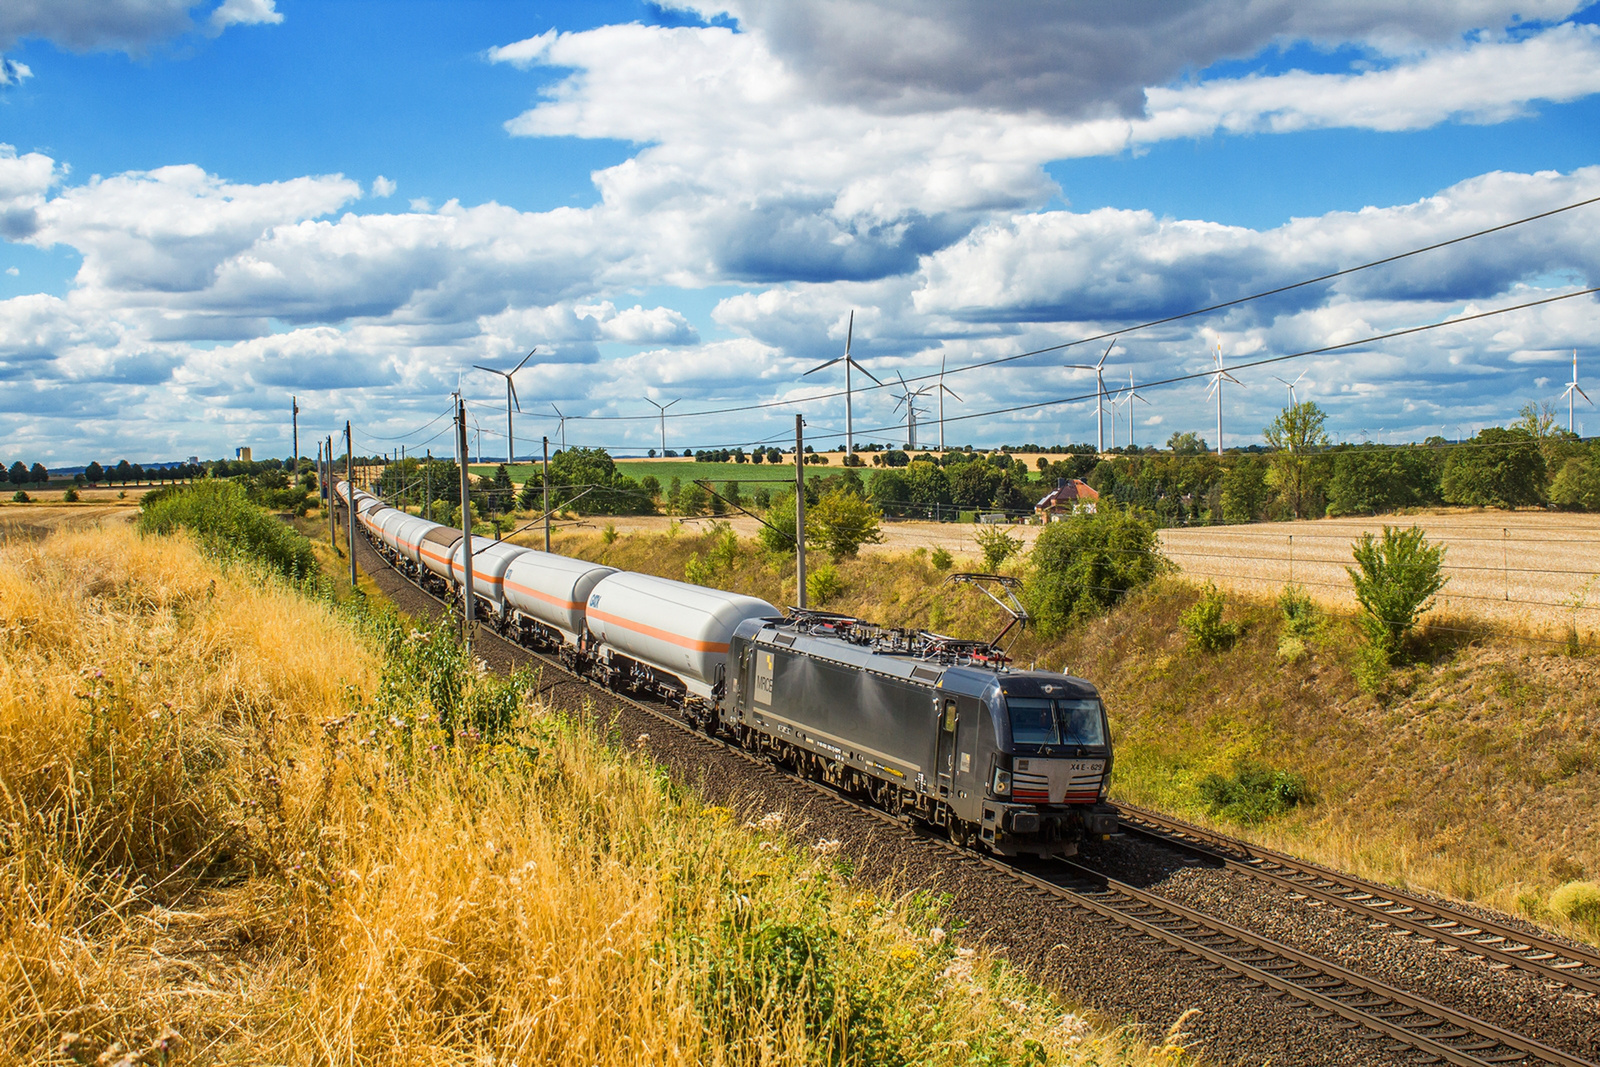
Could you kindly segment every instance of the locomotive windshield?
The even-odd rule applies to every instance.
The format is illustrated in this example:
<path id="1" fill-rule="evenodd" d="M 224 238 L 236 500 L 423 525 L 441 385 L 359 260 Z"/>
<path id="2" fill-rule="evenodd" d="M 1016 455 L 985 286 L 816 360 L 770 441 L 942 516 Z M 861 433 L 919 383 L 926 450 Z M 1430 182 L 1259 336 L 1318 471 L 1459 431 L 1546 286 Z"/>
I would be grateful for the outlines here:
<path id="1" fill-rule="evenodd" d="M 1096 699 L 1047 699 L 1009 696 L 1007 700 L 1013 743 L 1027 745 L 1076 745 L 1092 747 L 1105 745 L 1104 722 L 1100 702 Z"/>

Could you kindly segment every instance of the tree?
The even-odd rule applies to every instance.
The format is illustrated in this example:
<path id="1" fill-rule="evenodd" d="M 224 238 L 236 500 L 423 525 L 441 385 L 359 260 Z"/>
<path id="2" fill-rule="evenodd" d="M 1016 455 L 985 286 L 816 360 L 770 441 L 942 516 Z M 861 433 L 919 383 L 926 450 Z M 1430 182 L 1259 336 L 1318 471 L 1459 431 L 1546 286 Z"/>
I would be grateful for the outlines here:
<path id="1" fill-rule="evenodd" d="M 1221 521 L 1229 524 L 1252 523 L 1261 519 L 1268 497 L 1266 479 L 1267 467 L 1260 459 L 1250 456 L 1239 457 L 1222 479 L 1220 501 Z"/>
<path id="2" fill-rule="evenodd" d="M 884 469 L 875 474 L 870 484 L 869 496 L 873 503 L 886 515 L 903 515 L 910 499 L 910 490 L 905 478 L 898 470 Z"/>
<path id="3" fill-rule="evenodd" d="M 1167 446 L 1173 453 L 1182 455 L 1202 453 L 1209 450 L 1206 441 L 1193 432 L 1174 432 L 1167 441 Z"/>
<path id="4" fill-rule="evenodd" d="M 1491 427 L 1481 431 L 1469 445 L 1452 449 L 1447 456 L 1441 478 L 1441 491 L 1445 502 L 1466 506 L 1510 508 L 1540 504 L 1544 496 L 1545 462 L 1533 436 L 1524 429 Z"/>
<path id="5" fill-rule="evenodd" d="M 105 480 L 105 472 L 102 466 L 96 461 L 91 461 L 84 472 L 84 475 L 89 485 L 94 486 Z"/>
<path id="6" fill-rule="evenodd" d="M 127 460 L 124 459 L 119 461 L 114 470 L 112 475 L 119 484 L 127 485 L 132 476 L 132 470 L 131 466 Z"/>
<path id="7" fill-rule="evenodd" d="M 1591 448 L 1588 454 L 1576 456 L 1567 459 L 1551 484 L 1549 496 L 1552 503 L 1561 508 L 1571 510 L 1600 511 L 1600 453 L 1600 449 Z"/>
<path id="8" fill-rule="evenodd" d="M 1439 470 L 1434 453 L 1424 450 L 1378 446 L 1342 450 L 1333 457 L 1333 470 L 1328 486 L 1327 515 L 1332 516 L 1385 513 L 1407 508 L 1439 503 Z"/>
<path id="9" fill-rule="evenodd" d="M 512 510 L 515 502 L 516 491 L 506 464 L 498 465 L 492 481 L 487 491 L 486 511 L 490 514 Z"/>
<path id="10" fill-rule="evenodd" d="M 1442 572 L 1445 545 L 1429 545 L 1420 527 L 1401 529 L 1385 526 L 1381 542 L 1366 532 L 1351 548 L 1357 568 L 1346 568 L 1364 613 L 1360 620 L 1371 648 L 1390 664 L 1398 661 L 1404 641 L 1422 615 L 1433 606 L 1433 598 L 1448 581 Z"/>
<path id="11" fill-rule="evenodd" d="M 806 517 L 807 536 L 826 548 L 835 560 L 856 555 L 862 544 L 880 543 L 884 540 L 879 524 L 882 514 L 861 496 L 843 489 L 835 489 L 826 493 L 814 507 L 808 507 Z"/>
<path id="12" fill-rule="evenodd" d="M 136 463 L 131 466 L 131 472 L 133 479 L 135 485 L 139 484 L 145 480 L 145 474 L 143 466 Z"/>
<path id="13" fill-rule="evenodd" d="M 1025 584 L 1026 601 L 1043 637 L 1053 636 L 1071 624 L 1111 608 L 1133 589 L 1147 583 L 1167 566 L 1159 553 L 1155 526 L 1119 509 L 1102 509 L 1094 514 L 1077 514 L 1064 521 L 1050 524 L 1041 531 L 1031 555 L 1032 570 Z"/>
<path id="14" fill-rule="evenodd" d="M 1272 458 L 1269 481 L 1277 490 L 1281 501 L 1292 516 L 1298 520 L 1321 510 L 1315 503 L 1320 494 L 1314 475 L 1314 454 L 1327 446 L 1328 437 L 1323 427 L 1328 416 L 1312 401 L 1303 401 L 1284 408 L 1276 420 L 1262 431 L 1268 445 L 1276 451 Z"/>
<path id="15" fill-rule="evenodd" d="M 985 461 L 959 464 L 950 480 L 951 501 L 958 507 L 966 509 L 984 509 L 990 506 L 1005 477 L 1002 471 Z"/>
<path id="16" fill-rule="evenodd" d="M 28 469 L 22 461 L 18 460 L 11 467 L 9 471 L 8 477 L 11 484 L 19 486 L 29 482 L 29 474 Z"/>
<path id="17" fill-rule="evenodd" d="M 758 538 L 766 549 L 775 553 L 792 552 L 796 547 L 794 533 L 796 526 L 795 495 L 792 489 L 778 495 L 772 499 L 765 516 L 765 524 L 758 533 Z"/>
<path id="18" fill-rule="evenodd" d="M 30 469 L 30 479 L 33 483 L 41 485 L 47 484 L 49 480 L 49 474 L 47 469 L 40 463 L 35 462 Z"/>
<path id="19" fill-rule="evenodd" d="M 944 470 L 934 463 L 920 460 L 906 466 L 902 473 L 906 484 L 908 501 L 930 514 L 939 506 L 951 503 L 951 489 L 949 479 Z"/>

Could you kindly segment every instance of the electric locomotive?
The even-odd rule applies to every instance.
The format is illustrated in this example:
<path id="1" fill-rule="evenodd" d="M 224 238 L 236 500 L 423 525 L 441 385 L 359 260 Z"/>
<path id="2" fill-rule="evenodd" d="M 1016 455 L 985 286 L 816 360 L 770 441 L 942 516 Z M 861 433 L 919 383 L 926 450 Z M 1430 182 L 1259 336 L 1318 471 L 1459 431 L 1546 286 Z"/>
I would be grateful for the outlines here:
<path id="1" fill-rule="evenodd" d="M 947 828 L 953 840 L 1007 855 L 1071 856 L 1085 838 L 1104 838 L 1118 831 L 1117 810 L 1105 801 L 1113 759 L 1104 707 L 1096 687 L 1083 679 L 1049 672 L 1013 670 L 994 644 L 868 624 L 850 617 L 800 610 L 789 617 L 745 620 L 731 640 L 719 724 L 743 742 L 844 788 L 864 793 L 883 809 Z"/>

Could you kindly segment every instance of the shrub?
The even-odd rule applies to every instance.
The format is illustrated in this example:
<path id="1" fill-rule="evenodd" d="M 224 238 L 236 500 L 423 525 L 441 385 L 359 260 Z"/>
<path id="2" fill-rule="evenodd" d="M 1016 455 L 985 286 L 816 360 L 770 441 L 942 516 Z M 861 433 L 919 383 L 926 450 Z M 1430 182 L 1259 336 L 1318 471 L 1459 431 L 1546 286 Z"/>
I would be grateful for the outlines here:
<path id="1" fill-rule="evenodd" d="M 603 543 L 607 545 L 613 544 L 617 539 L 618 534 L 614 523 L 607 523 L 603 529 L 601 535 Z"/>
<path id="2" fill-rule="evenodd" d="M 1224 596 L 1209 580 L 1203 589 L 1199 598 L 1181 617 L 1181 625 L 1187 635 L 1191 646 L 1203 652 L 1214 653 L 1229 648 L 1239 635 L 1239 624 L 1224 622 L 1222 618 L 1225 605 Z"/>
<path id="3" fill-rule="evenodd" d="M 63 494 L 63 501 L 70 503 L 78 502 L 80 499 L 80 495 L 78 491 L 75 487 L 69 487 Z"/>
<path id="4" fill-rule="evenodd" d="M 1277 651 L 1278 658 L 1288 662 L 1294 662 L 1306 655 L 1308 642 L 1320 634 L 1324 620 L 1322 612 L 1302 588 L 1292 584 L 1284 587 L 1278 599 L 1282 620 Z"/>
<path id="5" fill-rule="evenodd" d="M 976 541 L 982 553 L 985 570 L 992 572 L 998 570 L 1005 560 L 1016 554 L 1023 544 L 1021 539 L 1010 534 L 1004 528 L 997 525 L 988 525 L 976 534 Z"/>
<path id="6" fill-rule="evenodd" d="M 794 533 L 796 525 L 794 491 L 786 491 L 772 499 L 765 516 L 766 525 L 759 531 L 758 538 L 765 549 L 774 553 L 792 553 L 796 548 Z"/>
<path id="7" fill-rule="evenodd" d="M 1548 908 L 1552 913 L 1568 921 L 1589 926 L 1600 931 L 1600 885 L 1585 881 L 1576 881 L 1562 885 L 1551 894 Z"/>
<path id="8" fill-rule="evenodd" d="M 936 547 L 930 555 L 930 561 L 935 568 L 940 571 L 948 571 L 953 565 L 953 555 L 943 547 Z"/>
<path id="9" fill-rule="evenodd" d="M 1199 782 L 1198 791 L 1211 814 L 1240 824 L 1253 824 L 1284 814 L 1296 806 L 1313 802 L 1304 776 L 1294 772 L 1275 770 L 1256 762 L 1242 761 L 1235 766 L 1233 776 L 1226 776 L 1213 772 Z"/>
<path id="10" fill-rule="evenodd" d="M 862 544 L 881 543 L 884 539 L 879 524 L 881 513 L 870 502 L 844 488 L 837 488 L 827 492 L 815 506 L 807 509 L 806 522 L 808 539 L 814 539 L 828 550 L 835 560 L 855 556 Z"/>
<path id="11" fill-rule="evenodd" d="M 1428 544 L 1421 528 L 1396 529 L 1385 525 L 1381 541 L 1366 532 L 1351 548 L 1357 567 L 1347 569 L 1363 612 L 1360 623 L 1371 647 L 1391 665 L 1398 662 L 1405 640 L 1422 614 L 1433 606 L 1433 597 L 1449 580 L 1441 573 L 1446 546 Z"/>
<path id="12" fill-rule="evenodd" d="M 260 560 L 277 573 L 294 580 L 304 580 L 316 574 L 317 567 L 309 539 L 249 501 L 244 488 L 233 482 L 206 479 L 181 488 L 171 487 L 144 495 L 138 526 L 141 533 L 169 534 L 180 527 L 192 531 L 211 552 L 225 556 L 244 556 Z"/>
<path id="13" fill-rule="evenodd" d="M 12 497 L 12 501 L 20 503 L 25 503 L 30 502 L 30 497 L 24 490 L 17 490 Z"/>
<path id="14" fill-rule="evenodd" d="M 1031 554 L 1032 570 L 1025 587 L 1026 601 L 1043 637 L 1050 637 L 1076 621 L 1098 614 L 1117 604 L 1129 591 L 1147 583 L 1169 566 L 1158 551 L 1155 526 L 1126 512 L 1108 509 L 1094 514 L 1081 514 L 1043 528 Z"/>
<path id="15" fill-rule="evenodd" d="M 808 605 L 812 607 L 819 607 L 834 599 L 844 591 L 844 584 L 835 567 L 830 564 L 824 564 L 808 572 L 806 581 Z"/>

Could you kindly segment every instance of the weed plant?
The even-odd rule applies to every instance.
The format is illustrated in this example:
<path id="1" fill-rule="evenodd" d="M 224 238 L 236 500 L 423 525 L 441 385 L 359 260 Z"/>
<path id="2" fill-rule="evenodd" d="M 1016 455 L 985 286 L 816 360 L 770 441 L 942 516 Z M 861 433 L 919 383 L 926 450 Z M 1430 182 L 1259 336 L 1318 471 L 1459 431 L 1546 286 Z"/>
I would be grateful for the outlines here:
<path id="1" fill-rule="evenodd" d="M 1180 622 L 1191 646 L 1203 652 L 1216 653 L 1229 647 L 1238 639 L 1240 628 L 1237 622 L 1224 622 L 1225 597 L 1209 580 L 1201 591 L 1197 600 L 1182 616 Z"/>
<path id="2" fill-rule="evenodd" d="M 981 528 L 974 537 L 982 554 L 984 569 L 991 573 L 996 572 L 1006 560 L 1016 555 L 1023 546 L 1023 541 L 1007 532 L 1004 528 L 998 525 L 988 525 Z"/>
<path id="3" fill-rule="evenodd" d="M 1311 802 L 1311 795 L 1304 777 L 1297 773 L 1273 769 L 1252 761 L 1243 761 L 1236 765 L 1231 775 L 1210 773 L 1199 782 L 1198 791 L 1212 815 L 1240 824 L 1255 824 L 1284 814 L 1297 806 Z"/>

